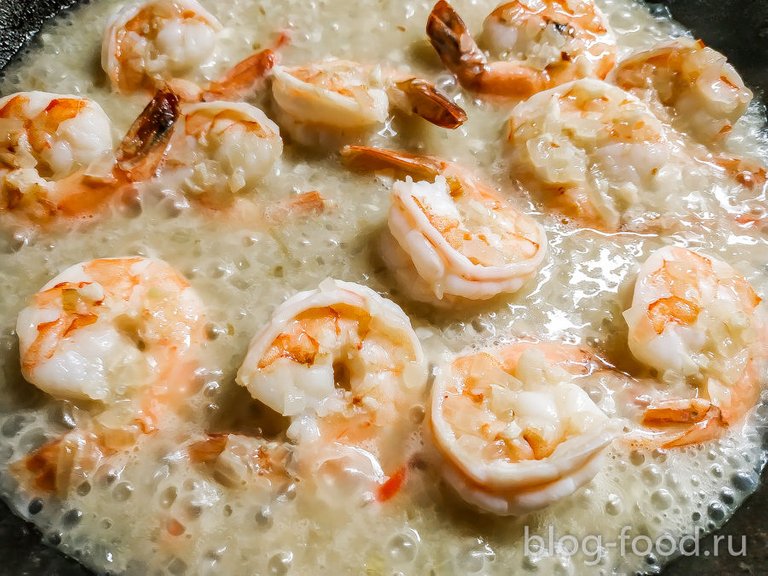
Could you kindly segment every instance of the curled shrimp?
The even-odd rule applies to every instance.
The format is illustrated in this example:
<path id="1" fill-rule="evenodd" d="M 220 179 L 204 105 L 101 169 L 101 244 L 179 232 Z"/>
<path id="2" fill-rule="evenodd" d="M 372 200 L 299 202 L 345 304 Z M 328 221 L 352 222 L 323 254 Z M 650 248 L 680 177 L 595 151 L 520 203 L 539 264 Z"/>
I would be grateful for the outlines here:
<path id="1" fill-rule="evenodd" d="M 485 19 L 482 36 L 492 52 L 499 60 L 491 61 L 475 42 L 463 21 L 447 1 L 439 0 L 429 15 L 426 30 L 431 43 L 445 65 L 466 89 L 483 94 L 501 96 L 524 98 L 542 90 L 579 78 L 605 78 L 615 64 L 616 42 L 604 15 L 591 0 L 516 0 L 501 4 Z"/>
<path id="2" fill-rule="evenodd" d="M 764 314 L 759 298 L 748 282 L 726 263 L 681 247 L 667 246 L 652 253 L 639 270 L 631 306 L 624 314 L 629 329 L 628 342 L 631 352 L 639 361 L 655 370 L 668 389 L 660 399 L 652 400 L 643 413 L 642 422 L 662 439 L 664 448 L 701 442 L 717 437 L 726 427 L 739 421 L 757 401 L 760 391 L 759 374 L 765 351 L 763 338 Z"/>
<path id="3" fill-rule="evenodd" d="M 684 38 L 679 38 L 671 42 L 631 55 L 619 63 L 615 69 L 614 80 L 619 87 L 640 94 L 650 90 L 662 105 L 672 108 L 675 112 L 675 124 L 706 144 L 718 141 L 731 132 L 733 126 L 745 112 L 752 98 L 752 92 L 744 85 L 743 80 L 722 54 L 704 45 L 703 41 Z"/>
<path id="4" fill-rule="evenodd" d="M 24 466 L 40 479 L 60 476 L 58 460 L 64 459 L 68 470 L 113 454 L 133 444 L 140 435 L 154 432 L 182 401 L 197 365 L 200 345 L 203 339 L 203 304 L 183 277 L 167 263 L 152 258 L 126 257 L 92 260 L 69 267 L 43 286 L 19 314 L 16 326 L 19 343 L 22 374 L 28 382 L 57 399 L 79 402 L 93 414 L 93 426 L 80 428 L 47 444 L 24 460 Z M 61 479 L 55 484 L 59 488 L 67 486 Z"/>
<path id="5" fill-rule="evenodd" d="M 385 121 L 392 106 L 407 114 L 416 114 L 441 127 L 456 128 L 466 120 L 465 112 L 426 80 L 385 70 L 378 66 L 367 66 L 345 60 L 329 59 L 318 63 L 294 67 L 275 66 L 272 72 L 272 94 L 276 107 L 278 121 L 293 139 L 305 145 L 341 140 L 360 138 Z"/>
<path id="6" fill-rule="evenodd" d="M 170 146 L 165 174 L 179 181 L 179 188 L 188 196 L 212 207 L 221 207 L 232 203 L 238 194 L 253 189 L 272 169 L 281 156 L 283 145 L 278 126 L 267 117 L 259 108 L 243 102 L 216 101 L 183 104 L 180 124 Z"/>
<path id="7" fill-rule="evenodd" d="M 407 180 L 394 182 L 392 189 L 392 204 L 388 218 L 389 236 L 385 236 L 383 258 L 399 276 L 402 284 L 415 298 L 429 300 L 457 297 L 472 299 L 487 299 L 502 293 L 515 292 L 536 273 L 546 255 L 547 241 L 543 228 L 530 217 L 520 212 L 491 188 L 473 177 L 463 168 L 436 158 L 383 149 L 347 146 L 342 151 L 342 159 L 347 166 L 357 169 L 394 171 L 399 176 L 406 175 Z"/>
<path id="8" fill-rule="evenodd" d="M 277 308 L 268 324 L 254 336 L 245 359 L 237 375 L 237 383 L 246 387 L 253 397 L 292 420 L 287 434 L 296 444 L 296 457 L 306 480 L 316 482 L 359 486 L 364 493 L 376 493 L 389 477 L 395 477 L 402 469 L 406 441 L 410 435 L 408 415 L 412 408 L 420 405 L 426 382 L 427 370 L 421 347 L 408 318 L 398 306 L 362 285 L 330 279 L 321 283 L 318 289 L 298 293 Z"/>
<path id="9" fill-rule="evenodd" d="M 201 66 L 209 62 L 214 54 L 217 36 L 222 27 L 218 20 L 195 0 L 148 0 L 124 7 L 115 13 L 108 24 L 102 45 L 101 64 L 116 91 L 128 93 L 143 89 L 153 92 L 160 84 L 173 78 L 183 78 L 195 75 Z"/>
<path id="10" fill-rule="evenodd" d="M 117 151 L 113 152 L 110 122 L 99 105 L 89 99 L 38 92 L 22 92 L 0 99 L 0 211 L 18 219 L 43 224 L 62 218 L 91 218 L 124 186 L 149 178 L 162 164 L 173 127 L 179 113 L 177 99 L 172 93 L 158 92 L 129 130 Z"/>
<path id="11" fill-rule="evenodd" d="M 442 367 L 433 385 L 426 423 L 427 434 L 439 454 L 443 476 L 461 498 L 482 510 L 501 515 L 519 515 L 541 508 L 569 495 L 593 478 L 600 470 L 606 448 L 616 436 L 613 424 L 580 386 L 581 382 L 600 373 L 600 364 L 587 352 L 577 347 L 558 343 L 536 342 L 517 342 L 509 345 L 458 356 Z"/>
<path id="12" fill-rule="evenodd" d="M 541 196 L 544 201 L 568 217 L 587 225 L 606 230 L 617 230 L 633 216 L 662 205 L 670 209 L 681 205 L 683 193 L 699 186 L 706 175 L 646 104 L 622 89 L 599 80 L 581 79 L 537 94 L 515 107 L 508 121 L 507 139 L 511 155 L 513 174 Z"/>

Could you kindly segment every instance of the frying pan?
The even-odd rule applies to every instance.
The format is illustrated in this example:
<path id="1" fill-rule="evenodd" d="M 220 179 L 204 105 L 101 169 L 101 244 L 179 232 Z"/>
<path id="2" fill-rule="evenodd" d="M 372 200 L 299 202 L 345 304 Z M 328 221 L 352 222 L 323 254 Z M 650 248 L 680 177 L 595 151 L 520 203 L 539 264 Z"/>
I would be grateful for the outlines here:
<path id="1" fill-rule="evenodd" d="M 666 0 L 651 5 L 654 10 L 670 11 L 674 18 L 692 30 L 695 35 L 727 56 L 759 98 L 765 100 L 768 87 L 768 3 L 764 0 Z M 768 521 L 768 486 L 763 485 L 736 513 L 723 529 L 701 540 L 699 556 L 678 558 L 663 570 L 663 576 L 706 576 L 768 574 Z M 14 516 L 4 504 L 0 503 L 0 575 L 88 576 L 90 572 L 46 545 L 40 534 L 33 526 Z M 0 0 L 0 71 L 34 37 L 45 21 L 90 0 Z M 739 550 L 742 535 L 746 536 L 746 557 L 717 556 L 713 554 L 715 537 L 728 535 L 734 536 L 734 549 Z"/>

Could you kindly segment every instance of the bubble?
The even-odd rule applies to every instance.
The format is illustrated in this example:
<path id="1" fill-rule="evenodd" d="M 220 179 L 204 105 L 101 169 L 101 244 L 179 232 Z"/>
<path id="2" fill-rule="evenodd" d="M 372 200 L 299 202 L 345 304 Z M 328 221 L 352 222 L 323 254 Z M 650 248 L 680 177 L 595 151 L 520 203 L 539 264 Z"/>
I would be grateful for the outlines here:
<path id="1" fill-rule="evenodd" d="M 134 490 L 133 486 L 128 482 L 119 482 L 113 490 L 113 498 L 119 502 L 123 502 L 131 498 Z"/>
<path id="2" fill-rule="evenodd" d="M 725 505 L 729 506 L 733 505 L 735 501 L 734 491 L 727 487 L 722 489 L 720 495 L 720 499 Z"/>
<path id="3" fill-rule="evenodd" d="M 65 513 L 62 517 L 62 523 L 65 528 L 70 528 L 76 526 L 82 520 L 83 514 L 81 510 L 75 509 L 71 509 Z"/>
<path id="4" fill-rule="evenodd" d="M 662 481 L 663 477 L 661 472 L 658 466 L 654 465 L 650 465 L 642 471 L 642 480 L 645 485 L 649 487 L 653 487 L 659 485 Z"/>
<path id="5" fill-rule="evenodd" d="M 160 498 L 160 506 L 167 509 L 171 507 L 177 498 L 178 492 L 177 488 L 175 486 L 171 486 L 162 491 Z"/>
<path id="6" fill-rule="evenodd" d="M 271 527 L 273 523 L 273 519 L 271 510 L 269 506 L 263 506 L 255 513 L 254 518 L 258 526 L 264 529 L 267 529 Z"/>
<path id="7" fill-rule="evenodd" d="M 180 576 L 186 573 L 188 568 L 185 562 L 179 558 L 174 558 L 168 566 L 168 572 L 175 576 Z"/>
<path id="8" fill-rule="evenodd" d="M 268 572 L 271 576 L 283 576 L 287 574 L 293 559 L 293 553 L 289 551 L 283 551 L 275 554 L 269 559 L 267 568 Z"/>
<path id="9" fill-rule="evenodd" d="M 718 522 L 724 520 L 726 513 L 725 509 L 721 503 L 717 501 L 714 501 L 709 504 L 707 511 L 708 515 L 713 521 Z"/>
<path id="10" fill-rule="evenodd" d="M 723 476 L 723 469 L 721 465 L 719 464 L 713 464 L 710 468 L 710 473 L 713 477 L 718 478 L 722 478 Z"/>
<path id="11" fill-rule="evenodd" d="M 610 494 L 605 505 L 605 510 L 607 514 L 614 516 L 620 514 L 623 508 L 622 501 L 620 497 L 616 494 Z"/>
<path id="12" fill-rule="evenodd" d="M 495 560 L 495 553 L 488 544 L 483 542 L 483 540 L 478 538 L 475 543 L 464 548 L 459 554 L 457 558 L 457 564 L 460 570 L 466 574 L 474 574 L 479 573 L 484 569 L 486 562 L 491 562 Z"/>
<path id="13" fill-rule="evenodd" d="M 751 473 L 743 471 L 738 471 L 731 476 L 731 482 L 736 489 L 743 492 L 750 492 L 756 487 L 756 480 Z"/>
<path id="14" fill-rule="evenodd" d="M 31 515 L 35 515 L 42 511 L 44 505 L 43 501 L 39 498 L 35 498 L 31 500 L 28 506 L 28 510 Z"/>
<path id="15" fill-rule="evenodd" d="M 417 532 L 410 529 L 395 535 L 391 538 L 388 544 L 389 554 L 393 561 L 404 564 L 411 563 L 416 557 L 418 551 L 419 537 Z"/>
<path id="16" fill-rule="evenodd" d="M 671 506 L 673 498 L 670 492 L 664 489 L 658 489 L 652 493 L 651 498 L 651 502 L 654 507 L 658 510 L 665 510 Z"/>
<path id="17" fill-rule="evenodd" d="M 645 455 L 640 452 L 634 449 L 630 454 L 630 461 L 634 466 L 638 466 L 642 465 L 645 461 Z"/>
<path id="18" fill-rule="evenodd" d="M 295 482 L 290 482 L 285 485 L 281 490 L 278 496 L 278 500 L 282 502 L 292 501 L 296 498 L 297 492 L 297 488 Z"/>
<path id="19" fill-rule="evenodd" d="M 86 481 L 78 485 L 77 489 L 76 490 L 77 494 L 82 497 L 87 495 L 90 493 L 91 489 L 92 488 L 90 483 Z"/>

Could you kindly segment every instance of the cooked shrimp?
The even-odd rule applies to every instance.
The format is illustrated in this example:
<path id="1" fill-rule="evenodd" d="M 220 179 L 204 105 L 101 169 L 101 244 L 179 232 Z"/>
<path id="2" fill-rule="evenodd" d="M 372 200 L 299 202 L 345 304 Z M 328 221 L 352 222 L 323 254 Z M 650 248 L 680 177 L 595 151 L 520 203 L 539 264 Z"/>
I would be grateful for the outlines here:
<path id="1" fill-rule="evenodd" d="M 182 105 L 183 130 L 179 129 L 170 146 L 167 168 L 176 172 L 176 177 L 181 179 L 180 188 L 189 196 L 214 207 L 231 203 L 235 195 L 254 188 L 265 175 L 269 173 L 282 154 L 283 145 L 278 126 L 273 122 L 258 108 L 246 103 L 216 101 Z"/>
<path id="2" fill-rule="evenodd" d="M 422 350 L 408 318 L 398 306 L 362 285 L 330 279 L 321 283 L 318 289 L 296 294 L 278 307 L 269 323 L 254 336 L 236 381 L 248 389 L 252 396 L 279 413 L 293 419 L 287 435 L 297 444 L 296 456 L 306 480 L 320 480 L 331 469 L 347 475 L 366 478 L 366 486 L 372 490 L 385 481 L 384 470 L 391 476 L 403 466 L 405 440 L 411 434 L 408 412 L 421 403 L 428 372 Z"/>
<path id="3" fill-rule="evenodd" d="M 384 123 L 392 106 L 407 114 L 414 113 L 441 127 L 456 128 L 467 119 L 464 111 L 425 80 L 385 70 L 378 66 L 367 66 L 345 60 L 329 59 L 312 65 L 293 67 L 276 66 L 272 71 L 272 95 L 276 105 L 279 123 L 296 141 L 308 145 L 326 141 L 347 140 L 362 137 L 375 127 Z"/>
<path id="4" fill-rule="evenodd" d="M 199 73 L 199 68 L 209 62 L 214 56 L 217 36 L 222 27 L 218 20 L 195 0 L 146 0 L 139 3 L 123 7 L 114 14 L 108 24 L 102 45 L 101 64 L 116 91 L 128 93 L 141 89 L 153 91 L 162 83 L 171 79 L 194 77 Z"/>
<path id="5" fill-rule="evenodd" d="M 396 181 L 392 188 L 392 205 L 389 212 L 388 225 L 392 242 L 388 237 L 383 246 L 384 258 L 411 294 L 420 299 L 439 300 L 456 296 L 471 299 L 487 299 L 502 293 L 515 292 L 536 273 L 546 254 L 547 242 L 544 230 L 538 223 L 515 208 L 493 189 L 477 180 L 461 167 L 432 157 L 411 155 L 403 152 L 363 147 L 346 147 L 342 152 L 343 161 L 352 168 L 374 170 L 389 170 L 407 177 L 405 181 Z"/>
<path id="6" fill-rule="evenodd" d="M 651 402 L 643 414 L 643 424 L 663 432 L 664 446 L 670 447 L 705 441 L 717 436 L 724 427 L 736 423 L 756 402 L 760 393 L 759 366 L 764 357 L 763 340 L 764 313 L 759 298 L 749 283 L 725 262 L 679 247 L 667 246 L 653 253 L 640 269 L 631 306 L 624 314 L 629 329 L 628 340 L 630 350 L 638 360 L 657 371 L 669 390 L 662 399 Z"/>
<path id="7" fill-rule="evenodd" d="M 116 163 L 113 153 L 110 121 L 98 104 L 88 99 L 37 92 L 22 92 L 3 98 L 0 102 L 0 212 L 40 224 L 61 217 L 85 218 L 93 216 L 120 187 L 150 177 L 162 162 L 173 125 L 178 115 L 177 101 L 172 93 L 159 92 L 132 126 L 118 149 Z"/>
<path id="8" fill-rule="evenodd" d="M 44 285 L 19 314 L 16 327 L 19 343 L 22 375 L 33 385 L 56 398 L 84 403 L 93 417 L 91 423 L 45 445 L 22 461 L 25 468 L 36 476 L 38 488 L 53 478 L 59 478 L 50 489 L 66 489 L 68 470 L 79 469 L 133 445 L 139 436 L 156 430 L 167 415 L 181 404 L 197 364 L 199 347 L 203 337 L 203 307 L 199 298 L 184 278 L 167 263 L 151 258 L 128 257 L 92 260 L 71 266 Z"/>
<path id="9" fill-rule="evenodd" d="M 661 122 L 642 101 L 621 89 L 599 80 L 582 79 L 537 94 L 515 107 L 509 120 L 507 136 L 514 174 L 565 215 L 597 228 L 616 230 L 627 220 L 627 215 L 646 207 L 662 206 L 675 209 L 692 187 L 695 191 L 705 175 L 703 166 L 697 165 L 683 147 L 670 135 Z"/>
<path id="10" fill-rule="evenodd" d="M 484 20 L 483 37 L 492 52 L 500 60 L 491 61 L 475 42 L 463 21 L 447 1 L 438 0 L 429 16 L 426 29 L 431 43 L 445 65 L 466 89 L 483 94 L 524 98 L 542 90 L 579 78 L 605 78 L 614 65 L 616 54 L 616 42 L 604 15 L 591 0 L 516 0 L 501 4 Z"/>
<path id="11" fill-rule="evenodd" d="M 740 76 L 721 53 L 705 46 L 703 42 L 685 38 L 680 38 L 648 50 L 639 52 L 620 62 L 615 71 L 615 81 L 618 86 L 642 96 L 644 92 L 650 90 L 664 106 L 675 109 L 675 124 L 705 144 L 715 142 L 729 134 L 736 122 L 745 112 L 752 98 L 752 93 L 744 84 Z"/>
<path id="12" fill-rule="evenodd" d="M 614 425 L 578 384 L 599 371 L 600 366 L 589 353 L 574 346 L 556 343 L 518 342 L 507 346 L 458 356 L 441 368 L 433 386 L 426 424 L 428 433 L 441 458 L 443 476 L 463 500 L 483 510 L 501 515 L 518 515 L 544 507 L 570 494 L 593 478 L 600 470 L 605 449 L 615 436 Z"/>

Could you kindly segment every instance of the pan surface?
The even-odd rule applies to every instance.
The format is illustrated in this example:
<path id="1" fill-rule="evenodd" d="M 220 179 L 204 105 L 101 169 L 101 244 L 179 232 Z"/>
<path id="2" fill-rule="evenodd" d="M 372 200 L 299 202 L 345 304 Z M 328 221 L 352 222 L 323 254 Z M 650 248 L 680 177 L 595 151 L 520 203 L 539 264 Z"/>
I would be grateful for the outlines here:
<path id="1" fill-rule="evenodd" d="M 692 30 L 694 35 L 725 54 L 759 98 L 765 101 L 768 90 L 768 3 L 763 0 L 667 0 L 650 4 L 654 10 L 669 11 L 674 18 Z M 721 530 L 702 539 L 696 556 L 678 558 L 663 571 L 664 576 L 708 576 L 738 574 L 753 575 L 768 574 L 768 527 L 764 519 L 768 517 L 768 486 L 763 485 L 742 506 Z M 0 503 L 0 575 L 86 576 L 91 573 L 47 545 L 34 527 L 13 515 L 4 503 Z M 0 71 L 15 57 L 23 57 L 23 49 L 49 19 L 90 0 L 0 0 Z M 735 551 L 746 551 L 742 557 L 722 553 L 726 536 L 732 537 Z"/>

